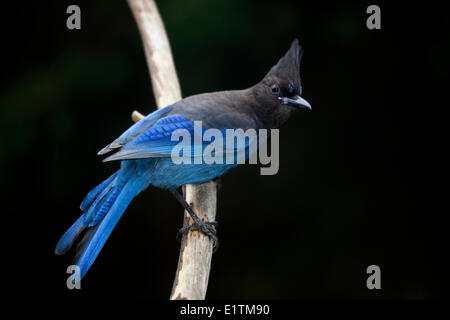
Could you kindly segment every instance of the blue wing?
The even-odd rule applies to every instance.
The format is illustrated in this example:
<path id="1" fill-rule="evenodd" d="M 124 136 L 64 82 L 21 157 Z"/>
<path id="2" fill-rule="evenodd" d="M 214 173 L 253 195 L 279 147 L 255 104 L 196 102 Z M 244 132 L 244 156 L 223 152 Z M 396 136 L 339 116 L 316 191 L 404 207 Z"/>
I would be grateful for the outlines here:
<path id="1" fill-rule="evenodd" d="M 98 152 L 98 156 L 99 155 L 105 154 L 113 150 L 121 147 L 137 138 L 141 134 L 146 130 L 156 124 L 160 118 L 165 115 L 173 109 L 172 105 L 163 108 L 156 110 L 137 122 L 123 133 L 121 136 Z"/>
<path id="2" fill-rule="evenodd" d="M 162 118 L 157 121 L 149 128 L 144 131 L 133 140 L 123 145 L 119 151 L 113 155 L 105 159 L 104 161 L 145 158 L 166 157 L 170 157 L 173 147 L 181 141 L 177 140 L 172 141 L 172 134 L 178 129 L 188 131 L 191 138 L 191 144 L 194 145 L 194 132 L 197 132 L 192 122 L 182 115 L 174 114 Z M 205 143 L 201 142 L 202 146 Z"/>
<path id="3" fill-rule="evenodd" d="M 108 152 L 116 148 L 121 148 L 119 151 L 103 160 L 105 161 L 132 159 L 171 157 L 173 149 L 181 140 L 190 144 L 191 156 L 198 157 L 205 157 L 201 154 L 205 147 L 214 141 L 214 138 L 209 141 L 203 141 L 205 129 L 196 128 L 193 122 L 181 114 L 172 114 L 154 121 L 150 126 L 146 125 L 142 125 L 138 128 L 131 127 L 114 142 L 109 146 L 105 148 Z M 242 140 L 241 144 L 234 146 L 230 149 L 225 146 L 225 132 L 232 122 L 231 128 L 237 126 L 246 129 L 251 128 L 254 122 L 239 114 L 216 115 L 214 118 L 215 129 L 219 130 L 223 137 L 220 151 L 226 156 L 227 154 L 243 152 L 249 147 L 250 139 Z M 178 140 L 173 140 L 173 135 L 178 130 L 188 131 L 190 140 L 186 141 L 186 137 L 180 137 L 180 132 Z M 221 142 L 217 142 L 218 147 Z"/>

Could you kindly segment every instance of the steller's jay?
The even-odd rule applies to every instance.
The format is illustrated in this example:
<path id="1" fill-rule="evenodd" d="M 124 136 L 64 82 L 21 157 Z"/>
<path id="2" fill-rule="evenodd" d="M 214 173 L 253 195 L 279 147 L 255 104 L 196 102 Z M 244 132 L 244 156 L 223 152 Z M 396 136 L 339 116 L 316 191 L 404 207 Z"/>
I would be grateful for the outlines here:
<path id="1" fill-rule="evenodd" d="M 114 150 L 121 150 L 104 160 L 122 160 L 120 169 L 88 193 L 80 206 L 83 213 L 61 238 L 57 244 L 55 253 L 59 255 L 68 252 L 79 234 L 87 228 L 85 235 L 77 247 L 74 263 L 80 267 L 81 278 L 85 275 L 96 258 L 116 224 L 134 197 L 151 184 L 159 188 L 169 189 L 191 215 L 195 223 L 183 231 L 197 230 L 203 232 L 217 242 L 215 234 L 215 222 L 203 222 L 193 211 L 176 189 L 181 185 L 200 183 L 216 178 L 222 175 L 237 164 L 194 164 L 176 164 L 172 161 L 171 152 L 177 142 L 171 140 L 170 136 L 177 129 L 193 130 L 195 121 L 202 121 L 203 128 L 230 129 L 270 129 L 277 128 L 286 121 L 293 110 L 300 108 L 311 109 L 310 104 L 301 97 L 302 90 L 299 72 L 302 49 L 298 44 L 298 40 L 294 40 L 289 50 L 258 84 L 247 89 L 200 94 L 185 98 L 173 104 L 153 112 L 133 125 L 118 138 L 98 153 L 104 154 Z"/>

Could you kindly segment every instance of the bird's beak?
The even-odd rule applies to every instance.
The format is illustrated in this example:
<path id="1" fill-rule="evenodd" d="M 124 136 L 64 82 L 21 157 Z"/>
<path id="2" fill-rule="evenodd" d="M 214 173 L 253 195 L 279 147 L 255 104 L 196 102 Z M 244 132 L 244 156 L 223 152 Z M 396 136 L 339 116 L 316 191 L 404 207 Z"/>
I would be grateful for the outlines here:
<path id="1" fill-rule="evenodd" d="M 286 97 L 281 98 L 279 98 L 282 102 L 282 104 L 286 104 L 292 106 L 302 109 L 306 109 L 311 110 L 312 108 L 309 102 L 307 101 L 303 98 L 299 96 L 296 96 L 291 99 Z"/>

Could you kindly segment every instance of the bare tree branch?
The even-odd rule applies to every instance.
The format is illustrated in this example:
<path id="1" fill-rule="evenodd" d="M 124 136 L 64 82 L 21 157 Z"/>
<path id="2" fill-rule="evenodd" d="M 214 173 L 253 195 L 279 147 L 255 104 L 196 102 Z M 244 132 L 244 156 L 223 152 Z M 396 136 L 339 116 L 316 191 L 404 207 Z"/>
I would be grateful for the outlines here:
<path id="1" fill-rule="evenodd" d="M 181 92 L 175 68 L 167 35 L 156 5 L 153 0 L 127 0 L 138 26 L 143 43 L 147 62 L 150 72 L 153 90 L 158 108 L 163 107 L 171 104 L 181 99 Z M 197 300 L 204 299 L 206 294 L 210 270 L 213 246 L 212 241 L 204 234 L 194 231 L 183 237 L 175 279 L 170 297 L 171 300 L 182 299 Z M 183 188 L 186 200 L 201 219 L 205 221 L 215 221 L 216 211 L 216 183 L 211 181 L 197 185 L 187 185 Z M 194 223 L 187 212 L 184 212 L 184 226 Z M 135 110 L 132 115 L 133 121 L 138 121 L 144 116 Z"/>
<path id="2" fill-rule="evenodd" d="M 153 0 L 128 0 L 129 5 L 136 21 L 139 29 L 144 46 L 145 54 L 150 72 L 153 90 L 158 108 L 160 108 L 171 104 L 181 99 L 181 92 L 167 35 L 156 5 Z"/>

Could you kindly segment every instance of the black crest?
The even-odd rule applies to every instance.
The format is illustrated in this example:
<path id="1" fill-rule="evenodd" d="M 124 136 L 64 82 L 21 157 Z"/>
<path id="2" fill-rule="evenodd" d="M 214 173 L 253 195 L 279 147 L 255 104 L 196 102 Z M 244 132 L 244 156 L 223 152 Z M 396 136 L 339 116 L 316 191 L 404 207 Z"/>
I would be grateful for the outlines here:
<path id="1" fill-rule="evenodd" d="M 296 83 L 300 81 L 300 62 L 302 57 L 303 51 L 302 47 L 299 45 L 299 41 L 296 38 L 292 43 L 289 50 L 287 52 L 278 62 L 275 66 L 274 65 L 266 76 L 266 77 L 282 79 L 288 80 L 292 81 Z"/>

